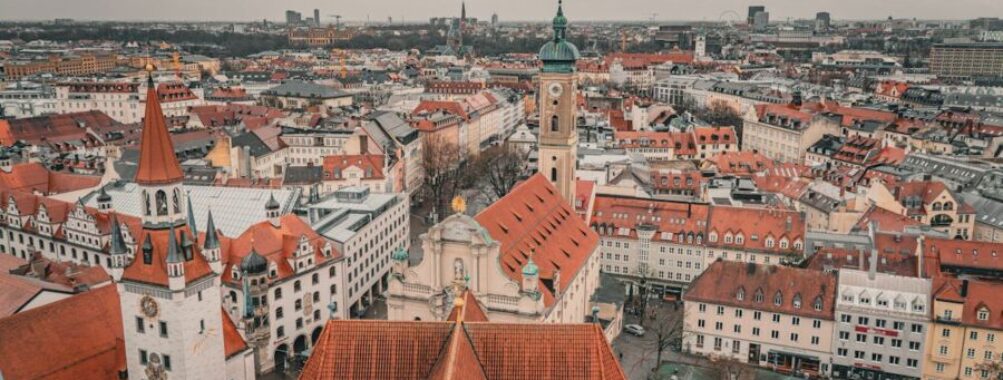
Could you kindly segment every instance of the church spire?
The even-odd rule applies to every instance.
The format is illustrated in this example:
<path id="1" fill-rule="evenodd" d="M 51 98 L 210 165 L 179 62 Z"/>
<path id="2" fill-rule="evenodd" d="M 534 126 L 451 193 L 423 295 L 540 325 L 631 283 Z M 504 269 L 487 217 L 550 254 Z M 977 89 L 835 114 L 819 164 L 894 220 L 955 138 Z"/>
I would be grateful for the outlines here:
<path id="1" fill-rule="evenodd" d="M 197 240 L 198 236 L 198 232 L 195 220 L 194 211 L 193 207 L 191 202 L 190 191 L 189 191 L 186 197 L 187 205 L 187 223 L 190 230 L 193 236 L 193 239 Z"/>
<path id="2" fill-rule="evenodd" d="M 162 185 L 181 182 L 183 178 L 183 173 L 177 161 L 155 85 L 152 78 L 153 65 L 147 65 L 148 72 L 146 105 L 141 140 L 139 162 L 135 182 L 141 185 Z"/>

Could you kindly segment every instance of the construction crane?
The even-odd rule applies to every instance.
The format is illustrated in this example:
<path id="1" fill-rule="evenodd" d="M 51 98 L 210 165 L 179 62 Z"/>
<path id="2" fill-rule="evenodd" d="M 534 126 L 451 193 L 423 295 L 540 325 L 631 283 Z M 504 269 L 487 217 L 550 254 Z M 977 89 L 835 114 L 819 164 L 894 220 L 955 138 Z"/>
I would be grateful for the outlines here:
<path id="1" fill-rule="evenodd" d="M 340 29 L 340 21 L 342 17 L 341 15 L 330 14 L 329 13 L 328 18 L 334 18 L 336 21 L 336 29 Z"/>

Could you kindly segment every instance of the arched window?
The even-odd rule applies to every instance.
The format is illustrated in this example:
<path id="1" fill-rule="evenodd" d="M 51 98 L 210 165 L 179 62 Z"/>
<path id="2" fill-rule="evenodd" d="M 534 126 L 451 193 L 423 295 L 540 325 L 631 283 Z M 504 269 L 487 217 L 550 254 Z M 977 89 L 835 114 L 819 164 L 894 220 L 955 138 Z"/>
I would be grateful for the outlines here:
<path id="1" fill-rule="evenodd" d="M 817 311 L 821 311 L 823 306 L 822 299 L 820 296 L 818 297 L 816 297 L 814 301 L 814 309 Z"/>
<path id="2" fill-rule="evenodd" d="M 782 293 L 779 291 L 775 292 L 774 301 L 775 306 L 779 306 L 782 305 L 783 301 Z"/>
<path id="3" fill-rule="evenodd" d="M 793 299 L 792 303 L 794 308 L 796 309 L 800 309 L 802 305 L 802 300 L 800 294 L 796 294 Z"/>
<path id="4" fill-rule="evenodd" d="M 763 302 L 764 298 L 764 295 L 762 289 L 757 289 L 756 293 L 754 295 L 754 301 L 758 303 L 759 303 Z"/>
<path id="5" fill-rule="evenodd" d="M 953 210 L 953 203 L 951 202 L 945 202 L 942 209 L 948 211 Z"/>
<path id="6" fill-rule="evenodd" d="M 180 189 L 176 187 L 173 191 L 173 209 L 176 214 L 181 212 L 180 206 L 181 204 Z"/>
<path id="7" fill-rule="evenodd" d="M 166 216 L 168 213 L 167 194 L 162 190 L 158 190 L 156 193 L 156 198 L 157 216 Z"/>
<path id="8" fill-rule="evenodd" d="M 550 178 L 552 182 L 556 182 L 558 179 L 558 173 L 557 168 L 551 168 L 551 171 Z"/>
<path id="9" fill-rule="evenodd" d="M 942 210 L 942 207 L 940 202 L 934 202 L 932 205 L 932 209 L 935 211 L 939 211 Z"/>
<path id="10" fill-rule="evenodd" d="M 557 132 L 559 129 L 559 119 L 557 115 L 553 115 L 551 119 L 551 123 L 550 130 L 553 132 Z"/>
<path id="11" fill-rule="evenodd" d="M 142 190 L 142 196 L 144 204 L 143 207 L 143 211 L 146 216 L 150 216 L 152 211 L 151 204 L 151 200 L 149 194 L 146 190 Z"/>
<path id="12" fill-rule="evenodd" d="M 736 299 L 740 301 L 744 300 L 745 293 L 744 288 L 740 288 L 737 292 L 736 297 Z"/>

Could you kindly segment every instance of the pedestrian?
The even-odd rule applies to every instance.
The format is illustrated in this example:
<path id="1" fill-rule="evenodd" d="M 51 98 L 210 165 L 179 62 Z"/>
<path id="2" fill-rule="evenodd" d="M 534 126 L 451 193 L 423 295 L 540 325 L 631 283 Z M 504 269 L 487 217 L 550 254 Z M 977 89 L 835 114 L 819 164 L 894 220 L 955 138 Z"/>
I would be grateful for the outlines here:
<path id="1" fill-rule="evenodd" d="M 623 356 L 623 352 L 620 352 L 619 354 L 619 358 L 622 362 Z"/>

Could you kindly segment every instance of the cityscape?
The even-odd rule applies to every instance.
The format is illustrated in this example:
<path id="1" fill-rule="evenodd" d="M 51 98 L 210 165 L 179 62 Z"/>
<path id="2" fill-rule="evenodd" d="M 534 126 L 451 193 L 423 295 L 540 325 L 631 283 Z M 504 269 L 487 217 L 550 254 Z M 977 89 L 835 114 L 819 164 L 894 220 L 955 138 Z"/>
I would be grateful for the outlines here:
<path id="1" fill-rule="evenodd" d="M 131 4 L 14 0 L 0 7 L 0 380 L 45 379 L 266 379 L 561 379 L 700 380 L 704 379 L 1003 380 L 1003 17 L 1003 5 L 975 1 L 862 4 L 778 0 L 670 5 L 554 0 L 513 12 L 513 4 L 468 1 L 411 12 L 414 3 L 386 0 L 365 4 L 270 5 L 265 7 L 225 0 L 180 14 L 164 4 Z"/>

